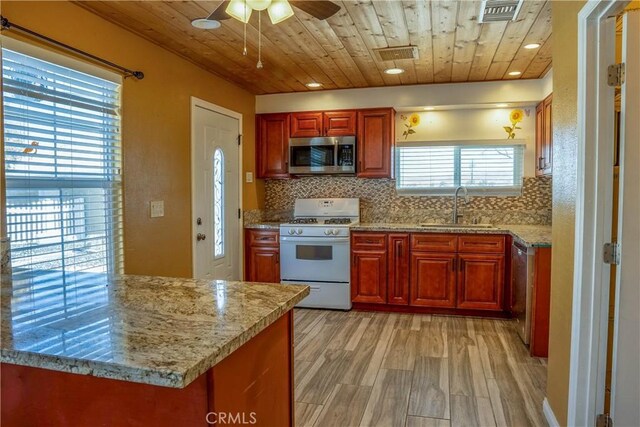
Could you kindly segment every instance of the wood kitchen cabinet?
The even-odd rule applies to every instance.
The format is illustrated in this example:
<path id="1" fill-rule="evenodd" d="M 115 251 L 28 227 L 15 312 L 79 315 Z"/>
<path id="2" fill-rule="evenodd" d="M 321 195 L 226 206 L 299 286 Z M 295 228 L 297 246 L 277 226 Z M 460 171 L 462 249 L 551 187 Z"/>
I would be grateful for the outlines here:
<path id="1" fill-rule="evenodd" d="M 393 178 L 393 159 L 395 111 L 391 108 L 383 108 L 381 109 L 375 109 L 359 110 L 357 116 L 357 176 L 363 178 Z"/>
<path id="2" fill-rule="evenodd" d="M 356 134 L 356 110 L 343 110 L 345 111 L 313 112 L 299 112 L 291 114 L 291 137 L 342 136 L 351 136 Z"/>
<path id="3" fill-rule="evenodd" d="M 503 306 L 504 274 L 505 276 L 504 263 L 504 255 L 500 254 L 458 254 L 457 305 L 458 308 L 467 309 L 492 310 L 501 310 Z"/>
<path id="4" fill-rule="evenodd" d="M 446 253 L 412 252 L 411 257 L 411 271 L 410 304 L 413 306 L 453 308 L 456 306 L 456 257 L 455 253 Z"/>
<path id="5" fill-rule="evenodd" d="M 539 103 L 536 109 L 536 176 L 549 175 L 552 173 L 553 147 L 552 117 L 552 95 L 549 95 L 546 99 Z"/>
<path id="6" fill-rule="evenodd" d="M 277 230 L 248 230 L 245 231 L 245 280 L 253 282 L 263 282 L 280 283 L 280 262 L 279 235 Z"/>
<path id="7" fill-rule="evenodd" d="M 257 116 L 256 121 L 256 130 L 257 134 L 256 145 L 256 158 L 257 178 L 289 178 L 288 169 L 288 151 L 290 128 L 290 114 L 279 114 L 262 114 Z"/>
<path id="8" fill-rule="evenodd" d="M 388 275 L 387 288 L 388 292 L 387 299 L 388 304 L 397 305 L 409 305 L 409 264 L 410 260 L 409 251 L 409 233 L 393 233 L 388 235 Z"/>
<path id="9" fill-rule="evenodd" d="M 352 259 L 351 272 L 351 292 L 352 302 L 358 303 L 381 304 L 387 304 L 387 238 L 386 234 L 380 233 L 353 233 L 351 239 L 351 255 Z"/>
<path id="10" fill-rule="evenodd" d="M 395 311 L 415 311 L 428 310 L 453 314 L 460 313 L 480 315 L 484 312 L 499 312 L 504 310 L 506 247 L 507 237 L 502 235 L 449 234 L 433 233 L 393 233 L 353 232 L 351 241 L 352 255 L 352 301 L 356 308 L 384 309 Z"/>

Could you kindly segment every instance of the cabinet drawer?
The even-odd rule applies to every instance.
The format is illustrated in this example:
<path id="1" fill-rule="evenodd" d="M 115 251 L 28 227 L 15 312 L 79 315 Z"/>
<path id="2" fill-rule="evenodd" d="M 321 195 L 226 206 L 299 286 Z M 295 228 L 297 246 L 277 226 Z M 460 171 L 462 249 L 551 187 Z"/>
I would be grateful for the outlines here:
<path id="1" fill-rule="evenodd" d="M 353 249 L 386 249 L 386 234 L 380 233 L 352 233 L 352 239 L 351 243 Z"/>
<path id="2" fill-rule="evenodd" d="M 458 238 L 458 251 L 461 253 L 504 253 L 505 249 L 505 236 L 487 235 L 463 235 Z"/>
<path id="3" fill-rule="evenodd" d="M 420 233 L 411 235 L 411 249 L 419 251 L 454 252 L 456 251 L 457 247 L 456 243 L 457 239 L 456 235 L 446 234 Z"/>
<path id="4" fill-rule="evenodd" d="M 272 231 L 248 230 L 248 246 L 270 246 L 279 247 L 279 231 Z"/>

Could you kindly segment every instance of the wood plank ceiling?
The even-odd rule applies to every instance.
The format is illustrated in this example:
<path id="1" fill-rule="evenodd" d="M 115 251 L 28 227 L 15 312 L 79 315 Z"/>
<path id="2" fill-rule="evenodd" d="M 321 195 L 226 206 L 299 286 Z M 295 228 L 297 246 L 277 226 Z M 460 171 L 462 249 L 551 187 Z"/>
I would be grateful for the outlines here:
<path id="1" fill-rule="evenodd" d="M 244 24 L 233 19 L 222 21 L 222 27 L 215 30 L 202 30 L 191 27 L 190 20 L 208 16 L 222 1 L 81 1 L 77 4 L 245 88 L 255 94 L 307 91 L 306 82 L 319 82 L 326 89 L 369 87 L 415 84 L 540 78 L 551 66 L 551 1 L 525 0 L 516 21 L 478 24 L 480 1 L 360 0 L 356 1 L 335 1 L 342 7 L 339 12 L 325 21 L 320 21 L 294 7 L 295 16 L 277 25 L 272 25 L 265 13 L 262 22 L 262 53 L 263 69 L 256 69 L 258 44 L 257 13 L 253 16 L 247 31 L 248 57 L 242 56 Z M 381 61 L 373 49 L 409 45 L 418 46 L 419 60 Z M 407 70 L 403 75 L 386 75 L 384 69 L 398 67 Z M 524 49 L 528 43 L 540 43 L 539 49 Z M 521 76 L 509 76 L 510 71 L 521 71 Z"/>

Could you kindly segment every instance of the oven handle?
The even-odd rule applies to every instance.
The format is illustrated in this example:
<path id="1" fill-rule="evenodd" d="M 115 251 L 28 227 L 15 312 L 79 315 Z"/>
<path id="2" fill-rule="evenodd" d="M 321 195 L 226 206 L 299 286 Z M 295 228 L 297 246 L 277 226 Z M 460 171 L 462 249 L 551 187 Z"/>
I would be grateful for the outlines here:
<path id="1" fill-rule="evenodd" d="M 326 245 L 331 245 L 335 243 L 349 243 L 349 237 L 334 237 L 326 238 L 318 237 L 320 238 L 304 237 L 297 237 L 281 236 L 280 238 L 281 242 L 300 243 L 306 243 L 311 244 L 318 243 Z"/>

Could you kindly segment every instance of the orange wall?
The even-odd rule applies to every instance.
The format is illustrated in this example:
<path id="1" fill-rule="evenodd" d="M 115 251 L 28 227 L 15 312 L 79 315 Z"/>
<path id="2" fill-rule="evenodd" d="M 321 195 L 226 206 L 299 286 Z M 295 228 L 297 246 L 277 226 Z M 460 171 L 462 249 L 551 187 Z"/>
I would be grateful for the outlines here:
<path id="1" fill-rule="evenodd" d="M 244 145 L 243 150 L 244 170 L 254 171 L 255 96 L 245 90 L 222 79 L 148 41 L 66 1 L 38 2 L 1 1 L 1 14 L 15 23 L 121 65 L 145 72 L 144 80 L 125 79 L 123 89 L 123 122 L 122 133 L 124 160 L 124 193 L 125 273 L 186 277 L 191 276 L 190 120 L 190 97 L 194 96 L 243 114 Z M 244 184 L 244 209 L 256 209 L 261 195 L 259 184 Z M 165 200 L 165 217 L 149 219 L 149 204 L 151 200 Z"/>
<path id="2" fill-rule="evenodd" d="M 552 56 L 553 66 L 553 187 L 552 242 L 553 246 L 552 261 L 551 306 L 547 387 L 547 399 L 560 425 L 566 425 L 567 416 L 571 338 L 571 322 L 572 312 L 574 260 L 575 210 L 577 187 L 577 173 L 576 162 L 578 142 L 577 127 L 577 15 L 585 1 L 554 1 L 552 5 L 553 48 Z"/>

